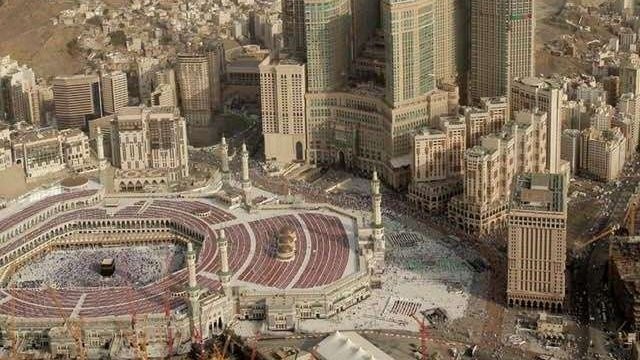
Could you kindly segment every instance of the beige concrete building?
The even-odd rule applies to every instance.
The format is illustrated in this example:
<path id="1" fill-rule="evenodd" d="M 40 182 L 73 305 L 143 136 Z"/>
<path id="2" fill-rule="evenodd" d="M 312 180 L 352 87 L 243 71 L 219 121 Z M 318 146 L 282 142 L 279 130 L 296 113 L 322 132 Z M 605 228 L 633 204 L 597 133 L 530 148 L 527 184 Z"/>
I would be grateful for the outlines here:
<path id="1" fill-rule="evenodd" d="M 620 65 L 620 93 L 623 94 L 628 93 L 632 93 L 636 95 L 640 95 L 640 56 L 634 53 L 632 54 L 628 54 L 623 60 Z"/>
<path id="2" fill-rule="evenodd" d="M 462 56 L 466 38 L 463 21 L 463 12 L 465 6 L 461 0 L 441 0 L 435 2 L 434 31 L 434 72 L 437 83 L 454 83 L 460 74 L 461 70 Z"/>
<path id="3" fill-rule="evenodd" d="M 615 114 L 615 109 L 611 105 L 605 104 L 600 104 L 592 109 L 592 115 L 590 121 L 590 126 L 597 129 L 601 131 L 605 131 L 611 128 L 613 119 Z"/>
<path id="4" fill-rule="evenodd" d="M 447 202 L 454 196 L 462 193 L 462 179 L 464 160 L 464 154 L 466 147 L 466 126 L 463 116 L 442 116 L 439 120 L 440 124 L 439 128 L 427 128 L 419 130 L 413 137 L 413 147 L 411 173 L 411 184 L 409 185 L 407 197 L 414 206 L 422 211 L 430 213 L 446 211 Z"/>
<path id="5" fill-rule="evenodd" d="M 121 71 L 104 74 L 101 79 L 102 99 L 103 111 L 107 114 L 113 114 L 117 112 L 122 108 L 128 105 L 129 99 L 127 80 L 127 75 Z"/>
<path id="6" fill-rule="evenodd" d="M 345 87 L 352 59 L 352 22 L 351 3 L 347 0 L 304 0 L 306 52 L 308 91 L 314 93 L 338 90 Z"/>
<path id="7" fill-rule="evenodd" d="M 562 309 L 565 297 L 567 197 L 563 174 L 524 174 L 518 177 L 510 206 L 508 221 L 508 277 L 507 298 L 510 306 L 521 306 L 557 310 Z"/>
<path id="8" fill-rule="evenodd" d="M 547 127 L 547 112 L 524 110 L 515 112 L 515 118 L 513 125 L 515 125 L 515 131 L 517 135 L 517 173 L 533 173 L 544 172 L 547 167 L 547 159 L 546 155 L 548 134 Z"/>
<path id="9" fill-rule="evenodd" d="M 382 27 L 384 34 L 387 66 L 385 75 L 386 85 L 385 99 L 392 108 L 415 101 L 435 89 L 434 58 L 434 22 L 435 8 L 433 0 L 415 0 L 398 2 L 389 0 L 382 0 Z"/>
<path id="10" fill-rule="evenodd" d="M 8 76 L 9 86 L 9 98 L 10 102 L 9 111 L 9 118 L 16 122 L 27 122 L 38 126 L 42 124 L 41 112 L 42 102 L 40 98 L 40 87 L 36 84 L 36 80 L 34 72 L 26 66 L 18 67 L 15 72 Z"/>
<path id="11" fill-rule="evenodd" d="M 9 125 L 0 121 L 0 171 L 2 171 L 13 165 L 13 154 L 11 145 L 10 130 Z"/>
<path id="12" fill-rule="evenodd" d="M 637 96 L 632 93 L 623 93 L 618 100 L 617 106 L 616 107 L 619 112 L 624 115 L 634 118 L 640 118 L 640 96 Z"/>
<path id="13" fill-rule="evenodd" d="M 153 91 L 154 87 L 158 85 L 155 81 L 156 72 L 160 71 L 161 67 L 160 61 L 158 58 L 150 57 L 140 57 L 136 59 L 136 64 L 138 84 L 138 90 L 141 104 L 147 105 L 150 101 L 151 93 Z"/>
<path id="14" fill-rule="evenodd" d="M 206 54 L 209 67 L 209 83 L 212 112 L 218 111 L 222 105 L 222 82 L 225 64 L 225 54 L 224 49 L 221 43 L 216 43 L 211 45 L 207 49 Z"/>
<path id="15" fill-rule="evenodd" d="M 581 131 L 577 129 L 565 129 L 562 134 L 561 139 L 561 159 L 569 163 L 570 171 L 570 175 L 577 175 L 580 165 L 580 159 L 581 151 L 580 147 L 581 143 Z"/>
<path id="16" fill-rule="evenodd" d="M 566 95 L 560 86 L 548 79 L 529 77 L 514 79 L 511 85 L 510 102 L 511 113 L 524 109 L 545 111 L 547 114 L 547 145 L 546 154 L 548 170 L 553 173 L 557 173 L 559 168 L 562 125 L 561 116 L 561 109 L 563 104 L 566 99 Z"/>
<path id="17" fill-rule="evenodd" d="M 632 159 L 637 150 L 639 142 L 640 132 L 640 123 L 637 119 L 627 116 L 620 116 L 615 118 L 612 122 L 612 126 L 620 129 L 623 135 L 626 139 L 626 156 L 627 160 Z"/>
<path id="18" fill-rule="evenodd" d="M 156 87 L 154 91 L 163 86 L 164 85 L 168 85 L 172 92 L 172 97 L 171 102 L 175 104 L 176 107 L 179 102 L 178 91 L 178 86 L 177 84 L 175 70 L 170 68 L 171 69 L 166 69 L 159 71 L 155 72 L 155 83 Z"/>
<path id="19" fill-rule="evenodd" d="M 437 181 L 462 175 L 463 169 L 466 135 L 466 128 L 463 116 L 444 116 L 440 118 L 440 126 L 437 128 L 422 128 L 413 136 L 412 168 L 412 181 L 416 183 Z"/>
<path id="20" fill-rule="evenodd" d="M 12 140 L 12 146 L 15 164 L 20 166 L 24 169 L 26 178 L 31 179 L 57 172 L 66 168 L 77 172 L 81 172 L 96 168 L 90 157 L 89 139 L 80 129 L 67 129 L 59 131 L 54 129 L 45 129 L 14 134 Z"/>
<path id="21" fill-rule="evenodd" d="M 470 107 L 463 108 L 467 130 L 467 139 L 466 146 L 469 148 L 480 144 L 482 137 L 500 131 L 509 119 L 509 107 L 506 96 L 497 98 L 486 98 L 480 99 L 480 108 Z"/>
<path id="22" fill-rule="evenodd" d="M 170 106 L 179 106 L 175 100 L 175 90 L 171 85 L 167 84 L 160 84 L 151 94 L 151 106 L 161 106 L 165 107 Z"/>
<path id="23" fill-rule="evenodd" d="M 486 235 L 504 226 L 513 178 L 517 169 L 516 153 L 517 145 L 516 138 L 509 130 L 483 137 L 480 145 L 467 149 L 465 153 L 465 167 L 463 187 L 463 194 L 455 197 L 448 204 L 448 215 L 451 222 L 466 232 L 481 235 Z"/>
<path id="24" fill-rule="evenodd" d="M 306 110 L 308 157 L 311 163 L 335 164 L 369 173 L 377 168 L 388 185 L 398 188 L 406 188 L 410 181 L 411 154 L 413 150 L 412 136 L 415 130 L 429 125 L 431 119 L 448 113 L 450 92 L 436 90 L 427 95 L 424 100 L 392 109 L 385 102 L 383 89 L 368 84 L 364 84 L 343 92 L 307 94 Z"/>
<path id="25" fill-rule="evenodd" d="M 508 96 L 511 83 L 513 79 L 529 77 L 534 74 L 534 35 L 535 31 L 534 6 L 533 0 L 471 0 L 471 20 L 470 91 L 471 100 L 476 104 L 482 97 Z"/>
<path id="26" fill-rule="evenodd" d="M 189 126 L 202 126 L 208 124 L 212 116 L 212 104 L 210 88 L 209 71 L 209 63 L 206 55 L 192 54 L 179 54 L 177 58 L 176 71 L 176 75 L 179 89 L 181 110 Z"/>
<path id="27" fill-rule="evenodd" d="M 621 172 L 624 166 L 626 158 L 627 140 L 619 128 L 613 128 L 609 130 L 603 131 L 593 128 L 588 128 L 582 132 L 580 148 L 581 152 L 580 159 L 580 169 L 587 174 L 594 176 L 597 180 L 606 181 L 615 180 Z"/>
<path id="28" fill-rule="evenodd" d="M 102 116 L 102 110 L 100 80 L 97 75 L 76 75 L 72 76 L 56 77 L 52 82 L 55 107 L 55 117 L 57 122 L 58 128 L 62 129 L 69 128 L 85 128 L 90 120 Z"/>
<path id="29" fill-rule="evenodd" d="M 116 190 L 122 191 L 141 190 L 148 185 L 159 185 L 189 177 L 189 164 L 187 142 L 186 123 L 185 119 L 181 117 L 178 109 L 174 107 L 125 107 L 118 112 L 111 123 L 111 135 L 112 163 L 117 168 L 116 175 Z"/>
<path id="30" fill-rule="evenodd" d="M 260 65 L 260 79 L 262 130 L 264 138 L 265 150 L 265 159 L 274 160 L 280 164 L 287 164 L 296 161 L 306 161 L 306 140 L 305 101 L 306 79 L 305 65 L 299 60 L 284 54 L 273 53 L 273 57 L 269 55 Z"/>

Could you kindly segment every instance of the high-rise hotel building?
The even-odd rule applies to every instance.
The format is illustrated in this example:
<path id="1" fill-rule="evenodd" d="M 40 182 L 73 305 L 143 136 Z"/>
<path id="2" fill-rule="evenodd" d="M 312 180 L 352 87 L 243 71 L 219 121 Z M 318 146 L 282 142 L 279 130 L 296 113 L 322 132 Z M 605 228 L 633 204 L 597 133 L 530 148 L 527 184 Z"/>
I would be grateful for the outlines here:
<path id="1" fill-rule="evenodd" d="M 469 87 L 471 100 L 477 103 L 482 97 L 509 96 L 509 88 L 513 79 L 529 77 L 534 74 L 534 37 L 535 33 L 534 6 L 533 0 L 471 0 L 471 43 L 470 66 L 470 82 Z"/>
<path id="2" fill-rule="evenodd" d="M 507 296 L 509 305 L 514 305 L 547 309 L 561 310 L 565 297 L 566 241 L 567 204 L 564 175 L 535 173 L 522 175 L 517 178 L 508 216 L 508 277 Z"/>
<path id="3" fill-rule="evenodd" d="M 306 157 L 306 140 L 305 99 L 306 73 L 304 63 L 295 57 L 283 54 L 274 53 L 266 58 L 259 66 L 260 72 L 261 114 L 265 148 L 265 159 L 274 160 L 279 164 L 284 165 L 294 161 L 303 161 Z"/>
<path id="4" fill-rule="evenodd" d="M 350 0 L 306 0 L 304 4 L 305 8 L 306 57 L 308 78 L 307 90 L 312 93 L 334 91 L 342 89 L 346 84 L 352 59 L 352 17 Z"/>
<path id="5" fill-rule="evenodd" d="M 101 79 L 102 94 L 103 100 L 103 109 L 106 114 L 114 114 L 122 108 L 128 105 L 128 98 L 127 75 L 121 71 L 104 74 Z"/>
<path id="6" fill-rule="evenodd" d="M 75 75 L 71 76 L 56 77 L 53 81 L 53 91 L 55 107 L 55 116 L 57 123 L 59 129 L 74 128 L 83 128 L 87 126 L 89 120 L 102 116 L 102 106 L 101 99 L 100 78 L 96 75 Z"/>
<path id="7" fill-rule="evenodd" d="M 431 0 L 412 0 L 406 1 L 382 0 L 382 20 L 385 43 L 386 57 L 386 89 L 385 94 L 387 103 L 393 108 L 418 100 L 435 88 L 434 59 L 434 23 L 435 3 Z"/>

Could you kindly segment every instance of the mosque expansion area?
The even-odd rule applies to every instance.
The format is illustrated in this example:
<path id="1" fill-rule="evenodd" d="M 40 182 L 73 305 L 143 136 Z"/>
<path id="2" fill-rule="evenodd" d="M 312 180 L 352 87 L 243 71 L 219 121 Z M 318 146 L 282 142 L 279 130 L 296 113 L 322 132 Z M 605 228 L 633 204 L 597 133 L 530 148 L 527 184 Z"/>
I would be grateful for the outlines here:
<path id="1" fill-rule="evenodd" d="M 0 211 L 0 336 L 5 347 L 46 351 L 54 356 L 73 357 L 83 354 L 92 357 L 136 358 L 143 342 L 146 352 L 159 356 L 187 352 L 191 341 L 208 337 L 223 330 L 228 323 L 236 319 L 261 320 L 270 331 L 293 330 L 300 319 L 328 319 L 368 297 L 384 261 L 384 242 L 379 213 L 371 223 L 333 206 L 296 203 L 283 204 L 277 198 L 261 200 L 260 205 L 227 202 L 229 189 L 204 196 L 185 197 L 173 195 L 130 194 L 117 197 L 106 196 L 102 187 L 91 182 L 67 187 L 39 199 L 15 203 Z"/>

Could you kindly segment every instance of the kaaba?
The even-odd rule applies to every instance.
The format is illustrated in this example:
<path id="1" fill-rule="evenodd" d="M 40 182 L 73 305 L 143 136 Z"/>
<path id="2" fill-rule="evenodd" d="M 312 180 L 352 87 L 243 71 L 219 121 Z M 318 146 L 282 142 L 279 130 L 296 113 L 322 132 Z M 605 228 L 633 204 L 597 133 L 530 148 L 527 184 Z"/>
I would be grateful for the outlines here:
<path id="1" fill-rule="evenodd" d="M 115 263 L 114 259 L 110 258 L 106 258 L 108 259 L 103 259 L 100 266 L 100 274 L 103 276 L 107 277 L 112 276 L 115 271 Z"/>

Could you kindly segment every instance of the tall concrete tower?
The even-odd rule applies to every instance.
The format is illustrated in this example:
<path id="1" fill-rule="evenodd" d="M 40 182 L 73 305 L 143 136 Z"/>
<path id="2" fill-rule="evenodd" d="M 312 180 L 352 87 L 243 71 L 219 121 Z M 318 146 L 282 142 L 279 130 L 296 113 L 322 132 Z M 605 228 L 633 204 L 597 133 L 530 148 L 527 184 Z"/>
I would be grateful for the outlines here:
<path id="1" fill-rule="evenodd" d="M 386 57 L 386 102 L 393 107 L 414 101 L 435 88 L 434 59 L 434 17 L 435 9 L 433 0 L 412 0 L 408 1 L 382 0 L 382 27 L 384 34 Z"/>
<path id="2" fill-rule="evenodd" d="M 226 238 L 225 232 L 222 228 L 219 233 L 219 236 L 217 241 L 220 259 L 220 270 L 218 275 L 220 279 L 223 284 L 223 286 L 229 282 L 231 277 L 231 273 L 229 268 L 228 251 L 228 242 Z"/>
<path id="3" fill-rule="evenodd" d="M 104 151 L 104 143 L 102 131 L 100 127 L 98 127 L 96 133 L 96 149 L 97 159 L 99 163 L 99 168 L 102 169 L 106 167 L 106 163 Z"/>
<path id="4" fill-rule="evenodd" d="M 384 271 L 385 263 L 385 250 L 384 227 L 382 221 L 382 217 L 381 204 L 382 198 L 380 190 L 380 181 L 378 177 L 377 171 L 374 170 L 371 183 L 372 208 L 373 216 L 371 226 L 372 230 L 373 250 L 373 260 L 372 264 L 373 266 L 372 270 L 377 273 L 380 273 Z"/>
<path id="5" fill-rule="evenodd" d="M 187 290 L 188 304 L 192 334 L 192 338 L 195 338 L 196 332 L 201 333 L 201 311 L 199 299 L 201 293 L 197 283 L 196 272 L 196 255 L 192 244 L 190 241 L 187 245 L 187 254 L 186 258 L 187 262 L 188 278 L 188 286 Z"/>
<path id="6" fill-rule="evenodd" d="M 306 55 L 305 19 L 305 7 L 304 0 L 282 0 L 282 32 L 285 49 L 289 52 L 299 57 L 304 58 Z"/>
<path id="7" fill-rule="evenodd" d="M 189 289 L 197 288 L 196 271 L 196 255 L 191 242 L 189 242 L 187 246 L 187 257 L 188 279 L 188 283 Z"/>
<path id="8" fill-rule="evenodd" d="M 381 204 L 382 198 L 380 191 L 380 181 L 377 174 L 377 171 L 374 171 L 371 183 L 372 209 L 372 226 L 374 233 L 374 237 L 377 238 L 382 237 L 383 234 L 382 229 L 383 229 L 382 218 Z"/>
<path id="9" fill-rule="evenodd" d="M 511 81 L 516 78 L 531 77 L 534 73 L 534 28 L 535 24 L 533 0 L 471 0 L 471 43 L 470 66 L 470 81 L 469 88 L 472 102 L 478 103 L 481 98 L 485 97 L 508 96 Z"/>
<path id="10" fill-rule="evenodd" d="M 251 187 L 251 183 L 249 175 L 249 153 L 246 147 L 246 146 L 245 142 L 242 145 L 241 159 L 242 165 L 242 177 L 241 181 L 243 190 L 249 190 Z"/>
<path id="11" fill-rule="evenodd" d="M 219 152 L 219 159 L 221 163 L 221 167 L 222 177 L 223 183 L 228 184 L 230 179 L 229 162 L 228 151 L 228 147 L 225 136 L 222 136 Z"/>
<path id="12" fill-rule="evenodd" d="M 346 84 L 352 59 L 352 42 L 351 29 L 352 25 L 351 2 L 347 0 L 304 0 L 306 48 L 307 68 L 307 92 L 322 92 L 339 90 Z"/>
<path id="13" fill-rule="evenodd" d="M 103 102 L 102 100 L 103 109 L 105 114 L 114 114 L 124 107 L 128 106 L 128 97 L 127 76 L 122 70 L 110 73 L 104 74 L 101 79 L 102 96 Z"/>

